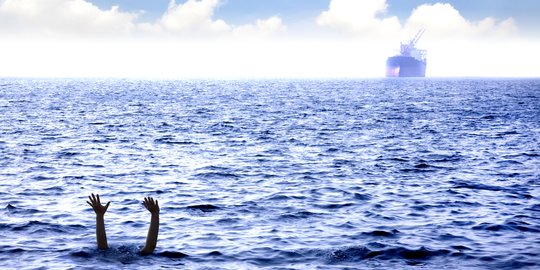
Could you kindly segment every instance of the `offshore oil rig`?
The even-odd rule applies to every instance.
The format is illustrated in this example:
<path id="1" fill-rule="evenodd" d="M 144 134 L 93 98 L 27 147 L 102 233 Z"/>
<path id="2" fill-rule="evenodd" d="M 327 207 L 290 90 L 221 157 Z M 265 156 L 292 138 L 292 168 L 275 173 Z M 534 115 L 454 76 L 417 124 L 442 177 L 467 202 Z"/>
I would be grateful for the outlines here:
<path id="1" fill-rule="evenodd" d="M 408 43 L 401 43 L 400 54 L 387 58 L 386 69 L 386 77 L 425 77 L 426 67 L 427 59 L 426 61 L 427 50 L 420 50 L 415 47 L 417 43 L 424 33 L 426 29 L 420 29 L 417 33 Z"/>

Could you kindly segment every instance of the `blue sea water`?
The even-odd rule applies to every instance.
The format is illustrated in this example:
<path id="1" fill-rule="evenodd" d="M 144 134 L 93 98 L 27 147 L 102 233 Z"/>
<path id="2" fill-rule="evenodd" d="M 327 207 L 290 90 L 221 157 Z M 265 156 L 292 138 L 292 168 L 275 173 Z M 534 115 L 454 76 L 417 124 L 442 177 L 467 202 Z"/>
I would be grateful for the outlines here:
<path id="1" fill-rule="evenodd" d="M 174 81 L 0 79 L 0 269 L 449 269 L 540 269 L 540 79 L 423 79 L 332 80 Z M 144 243 L 151 215 L 141 205 L 144 196 L 157 197 L 161 206 L 161 226 L 156 254 L 142 257 L 136 252 Z M 100 193 L 103 201 L 112 201 L 105 218 L 110 250 L 98 252 L 95 241 L 95 214 L 85 202 L 90 193 Z"/>

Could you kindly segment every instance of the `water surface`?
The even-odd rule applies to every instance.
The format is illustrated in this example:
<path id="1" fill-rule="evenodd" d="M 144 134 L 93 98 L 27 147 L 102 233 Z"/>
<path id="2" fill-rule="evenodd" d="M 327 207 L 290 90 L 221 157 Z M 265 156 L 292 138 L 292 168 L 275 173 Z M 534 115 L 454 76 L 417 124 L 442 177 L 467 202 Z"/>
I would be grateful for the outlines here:
<path id="1" fill-rule="evenodd" d="M 66 269 L 144 269 L 150 267 L 194 269 L 430 269 L 536 269 L 540 267 L 540 80 L 516 79 L 327 80 L 197 81 L 69 80 L 0 79 L 0 265 L 5 269 L 61 268 Z M 143 196 L 153 196 L 161 202 L 161 227 L 156 255 L 140 257 L 136 252 L 144 243 L 150 216 L 141 204 Z M 95 243 L 94 213 L 84 200 L 92 192 L 112 203 L 105 217 L 111 250 L 98 252 Z"/>

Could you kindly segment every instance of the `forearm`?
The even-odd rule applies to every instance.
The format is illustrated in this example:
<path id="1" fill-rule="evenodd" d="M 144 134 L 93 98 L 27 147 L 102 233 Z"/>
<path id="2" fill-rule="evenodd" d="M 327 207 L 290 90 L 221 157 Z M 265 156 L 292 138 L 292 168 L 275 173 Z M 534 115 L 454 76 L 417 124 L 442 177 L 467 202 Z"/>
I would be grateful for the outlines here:
<path id="1" fill-rule="evenodd" d="M 97 244 L 99 249 L 107 249 L 108 247 L 107 239 L 106 234 L 104 222 L 104 216 L 102 215 L 97 215 L 96 218 L 96 234 Z"/>
<path id="2" fill-rule="evenodd" d="M 159 213 L 153 213 L 151 217 L 151 222 L 148 233 L 146 241 L 146 244 L 142 251 L 142 253 L 148 254 L 153 253 L 154 249 L 156 248 L 158 236 L 159 228 Z"/>

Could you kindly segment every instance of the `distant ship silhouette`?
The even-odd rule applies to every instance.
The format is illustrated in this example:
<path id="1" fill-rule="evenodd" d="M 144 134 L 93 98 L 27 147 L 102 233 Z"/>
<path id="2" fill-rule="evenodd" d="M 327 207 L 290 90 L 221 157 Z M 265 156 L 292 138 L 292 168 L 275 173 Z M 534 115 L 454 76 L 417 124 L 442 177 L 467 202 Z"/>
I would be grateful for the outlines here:
<path id="1" fill-rule="evenodd" d="M 425 77 L 426 67 L 426 54 L 427 54 L 426 50 L 420 50 L 415 47 L 418 41 L 424 33 L 426 29 L 422 29 L 407 43 L 401 43 L 400 53 L 401 54 L 387 58 L 386 77 Z"/>

